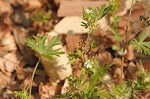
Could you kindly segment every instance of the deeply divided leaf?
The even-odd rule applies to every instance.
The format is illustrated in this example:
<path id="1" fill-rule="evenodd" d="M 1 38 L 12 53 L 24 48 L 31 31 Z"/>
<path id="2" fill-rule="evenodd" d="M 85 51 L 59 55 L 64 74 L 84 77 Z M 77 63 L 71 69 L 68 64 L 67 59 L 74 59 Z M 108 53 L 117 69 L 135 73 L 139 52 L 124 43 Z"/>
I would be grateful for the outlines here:
<path id="1" fill-rule="evenodd" d="M 131 43 L 131 44 L 135 44 L 137 47 L 136 46 L 137 52 L 138 52 L 150 55 L 150 42 L 143 41 L 149 36 L 145 33 L 143 33 L 139 35 L 139 40 L 134 39 Z"/>
<path id="2" fill-rule="evenodd" d="M 30 47 L 36 52 L 42 56 L 50 60 L 55 58 L 52 57 L 55 56 L 59 56 L 59 55 L 64 53 L 65 52 L 61 51 L 61 49 L 57 48 L 59 49 L 53 49 L 51 48 L 59 44 L 60 44 L 61 37 L 57 36 L 53 37 L 49 43 L 50 44 L 45 44 L 46 42 L 47 37 L 48 39 L 48 34 L 46 34 L 42 37 L 43 36 L 33 36 L 33 39 L 31 39 L 27 38 L 26 41 L 27 45 Z"/>

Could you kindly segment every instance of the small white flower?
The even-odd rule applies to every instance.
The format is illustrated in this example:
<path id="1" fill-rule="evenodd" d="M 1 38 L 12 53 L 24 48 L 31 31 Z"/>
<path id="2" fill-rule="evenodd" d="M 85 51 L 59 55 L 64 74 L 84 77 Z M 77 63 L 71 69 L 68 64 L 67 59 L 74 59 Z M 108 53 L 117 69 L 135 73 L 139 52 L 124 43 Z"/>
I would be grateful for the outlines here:
<path id="1" fill-rule="evenodd" d="M 87 60 L 86 61 L 84 64 L 84 67 L 85 65 L 87 69 L 90 68 L 92 68 L 92 65 L 95 63 L 93 61 Z"/>
<path id="2" fill-rule="evenodd" d="M 88 14 L 93 13 L 93 11 L 88 9 L 87 9 L 84 11 Z"/>
<path id="3" fill-rule="evenodd" d="M 125 48 L 125 52 L 123 54 L 123 49 L 122 49 L 118 51 L 117 51 L 120 56 L 124 55 L 122 54 L 126 55 L 127 54 L 127 50 Z"/>

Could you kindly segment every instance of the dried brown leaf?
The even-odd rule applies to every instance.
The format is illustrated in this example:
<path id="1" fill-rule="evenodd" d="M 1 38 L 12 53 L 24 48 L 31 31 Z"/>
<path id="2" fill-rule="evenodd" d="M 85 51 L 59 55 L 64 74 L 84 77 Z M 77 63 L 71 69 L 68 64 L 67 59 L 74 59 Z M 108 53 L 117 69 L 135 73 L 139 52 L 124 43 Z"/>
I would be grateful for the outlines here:
<path id="1" fill-rule="evenodd" d="M 1 40 L 1 41 L 0 45 L 1 43 L 0 50 L 3 51 L 16 51 L 17 49 L 17 48 L 13 35 L 12 36 L 10 32 L 8 32 L 8 34 L 7 32 Z"/>
<path id="2" fill-rule="evenodd" d="M 5 1 L 0 1 L 0 11 L 1 15 L 4 14 L 11 14 L 13 11 L 11 6 L 9 2 Z"/>
<path id="3" fill-rule="evenodd" d="M 113 59 L 111 64 L 117 66 L 117 67 L 121 67 L 122 63 L 122 62 L 120 58 L 115 58 Z"/>
<path id="4" fill-rule="evenodd" d="M 79 43 L 82 39 L 81 40 L 82 36 L 80 35 L 73 35 L 69 34 L 71 35 L 68 34 L 65 39 L 66 41 L 66 46 L 68 50 L 68 51 L 73 52 L 76 47 L 78 50 L 79 46 Z"/>
<path id="5" fill-rule="evenodd" d="M 59 85 L 51 85 L 47 83 L 48 84 L 43 84 L 42 82 L 39 86 L 39 89 L 40 99 L 49 99 L 53 97 L 55 95 L 56 95 L 60 94 L 61 90 L 61 86 Z"/>
<path id="6" fill-rule="evenodd" d="M 10 73 L 14 71 L 17 66 L 19 66 L 19 65 L 21 58 L 19 55 L 20 54 L 15 53 L 11 52 L 13 53 L 9 53 L 5 55 L 2 57 L 3 59 L 4 64 L 6 71 Z"/>
<path id="7" fill-rule="evenodd" d="M 130 61 L 134 61 L 136 58 L 134 54 L 134 51 L 136 46 L 134 45 L 129 45 L 127 48 L 127 50 L 126 59 Z"/>
<path id="8" fill-rule="evenodd" d="M 121 75 L 121 68 L 116 68 L 114 72 L 114 78 L 116 79 L 120 79 Z M 125 75 L 123 73 L 122 78 L 123 79 L 125 79 Z"/>
<path id="9" fill-rule="evenodd" d="M 136 67 L 136 64 L 134 64 L 133 62 L 131 62 L 128 64 L 127 70 L 128 70 L 129 74 L 127 74 L 128 75 L 127 77 L 131 78 L 131 77 L 135 77 L 136 76 L 136 72 L 137 72 L 137 67 Z M 130 74 L 130 75 L 129 75 Z"/>
<path id="10" fill-rule="evenodd" d="M 0 90 L 3 86 L 7 85 L 11 80 L 11 77 L 4 74 L 0 72 Z"/>
<path id="11" fill-rule="evenodd" d="M 19 66 L 16 68 L 17 76 L 17 77 L 19 80 L 23 80 L 30 76 L 31 76 L 33 70 L 29 68 L 23 68 Z"/>
<path id="12" fill-rule="evenodd" d="M 112 61 L 112 57 L 110 53 L 106 51 L 98 54 L 99 63 L 100 65 L 104 64 L 109 63 Z"/>
<path id="13" fill-rule="evenodd" d="M 42 6 L 42 2 L 41 4 L 40 0 L 28 0 L 26 4 L 24 5 L 23 6 L 24 11 L 29 11 L 37 9 L 41 7 Z"/>

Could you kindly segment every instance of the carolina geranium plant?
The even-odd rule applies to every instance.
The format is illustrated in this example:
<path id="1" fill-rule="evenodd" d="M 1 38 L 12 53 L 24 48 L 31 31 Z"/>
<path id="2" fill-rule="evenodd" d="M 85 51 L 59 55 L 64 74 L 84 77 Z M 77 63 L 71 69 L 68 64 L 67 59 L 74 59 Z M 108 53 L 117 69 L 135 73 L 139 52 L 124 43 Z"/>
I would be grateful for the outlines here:
<path id="1" fill-rule="evenodd" d="M 106 24 L 105 25 L 114 35 L 116 39 L 116 42 L 120 43 L 119 47 L 115 46 L 117 47 L 112 46 L 112 48 L 116 49 L 117 48 L 122 49 L 122 62 L 121 71 L 120 84 L 118 85 L 112 84 L 108 91 L 108 88 L 103 86 L 103 77 L 107 70 L 111 65 L 112 64 L 105 64 L 101 66 L 100 67 L 98 61 L 95 56 L 96 53 L 92 54 L 91 49 L 95 47 L 95 42 L 94 40 L 89 44 L 88 40 L 90 36 L 91 36 L 96 32 L 95 28 L 101 23 L 101 19 L 110 13 L 113 14 L 113 11 L 117 9 L 119 7 L 119 3 L 118 0 L 110 0 L 110 6 L 103 5 L 94 9 L 90 8 L 86 9 L 86 11 L 83 7 L 83 18 L 84 22 L 82 22 L 82 26 L 89 29 L 89 33 L 88 31 L 87 36 L 80 44 L 81 50 L 76 49 L 75 48 L 74 53 L 69 53 L 70 61 L 71 62 L 76 62 L 74 61 L 79 60 L 84 64 L 78 69 L 82 71 L 81 72 L 80 76 L 78 76 L 72 75 L 72 76 L 68 78 L 71 88 L 67 92 L 67 93 L 59 97 L 61 98 L 72 99 L 70 98 L 79 99 L 119 99 L 140 98 L 136 95 L 144 90 L 149 90 L 150 78 L 149 72 L 146 72 L 143 68 L 142 64 L 139 65 L 141 65 L 140 69 L 139 67 L 138 80 L 131 80 L 127 82 L 123 82 L 122 76 L 123 74 L 123 69 L 124 59 L 126 47 L 132 44 L 136 45 L 137 52 L 138 52 L 150 55 L 150 42 L 144 40 L 149 36 L 145 34 L 147 33 L 140 33 L 143 31 L 141 30 L 137 33 L 131 38 L 127 41 L 122 37 L 126 38 L 128 26 L 128 23 L 126 29 L 125 34 L 121 36 L 115 29 L 117 29 L 115 27 L 111 27 Z M 120 19 L 118 18 L 120 17 L 112 17 L 116 20 Z M 99 51 L 101 47 L 99 47 L 99 49 L 95 52 Z M 117 25 L 117 23 L 114 24 Z M 133 5 L 133 0 L 132 3 Z M 132 9 L 132 4 L 131 7 Z M 130 18 L 130 13 L 129 16 Z"/>
<path id="2" fill-rule="evenodd" d="M 79 69 L 81 72 L 80 76 L 75 75 L 71 75 L 68 79 L 70 86 L 70 87 L 66 93 L 57 97 L 57 98 L 66 99 L 127 99 L 134 98 L 138 99 L 138 93 L 142 93 L 145 89 L 150 91 L 150 73 L 143 69 L 142 63 L 141 61 L 138 75 L 138 79 L 136 80 L 124 81 L 124 83 L 122 78 L 123 70 L 123 66 L 125 58 L 125 54 L 126 47 L 132 44 L 136 45 L 137 52 L 138 52 L 150 55 L 150 42 L 144 40 L 149 36 L 145 34 L 147 33 L 142 33 L 141 30 L 128 40 L 122 38 L 122 36 L 126 38 L 128 26 L 128 24 L 124 35 L 120 36 L 115 29 L 117 29 L 112 27 L 105 24 L 108 28 L 113 34 L 116 38 L 116 42 L 120 43 L 119 49 L 122 49 L 123 52 L 122 57 L 121 76 L 119 85 L 112 84 L 109 88 L 105 86 L 103 86 L 104 75 L 107 71 L 107 69 L 112 65 L 110 64 L 105 64 L 101 66 L 99 66 L 99 62 L 97 58 L 95 57 L 101 48 L 101 46 L 99 47 L 95 53 L 92 53 L 91 49 L 95 48 L 95 43 L 94 39 L 90 44 L 88 41 L 90 37 L 94 34 L 96 30 L 95 29 L 101 22 L 102 18 L 104 18 L 109 13 L 113 14 L 114 11 L 119 7 L 119 3 L 118 0 L 110 0 L 110 4 L 111 5 L 107 6 L 104 4 L 100 7 L 98 7 L 94 9 L 89 7 L 86 11 L 83 7 L 83 18 L 84 22 L 82 22 L 82 26 L 89 29 L 89 32 L 87 33 L 87 37 L 83 39 L 80 43 L 80 49 L 74 49 L 73 53 L 68 52 L 68 56 L 71 60 L 67 63 L 75 64 L 78 59 L 82 64 L 82 65 Z M 54 49 L 56 50 L 50 49 L 55 45 L 59 44 L 60 38 L 61 37 L 56 37 L 52 38 L 50 44 L 46 45 L 45 44 L 46 38 L 47 40 L 47 35 L 46 35 L 42 37 L 40 36 L 34 36 L 34 39 L 27 39 L 27 45 L 40 55 L 39 60 L 37 64 L 39 63 L 41 57 L 44 57 L 50 60 L 54 59 L 53 55 L 54 56 L 58 56 L 64 53 L 59 49 Z M 20 94 L 15 92 L 16 95 Z M 36 64 L 35 71 L 37 67 L 37 65 Z M 34 75 L 31 79 L 33 80 Z M 116 47 L 112 46 L 114 47 L 112 48 L 118 48 Z M 31 90 L 30 88 L 30 92 L 31 94 Z M 118 19 L 117 16 L 116 19 Z M 132 9 L 132 4 L 131 7 Z M 130 18 L 130 13 L 129 16 Z"/>

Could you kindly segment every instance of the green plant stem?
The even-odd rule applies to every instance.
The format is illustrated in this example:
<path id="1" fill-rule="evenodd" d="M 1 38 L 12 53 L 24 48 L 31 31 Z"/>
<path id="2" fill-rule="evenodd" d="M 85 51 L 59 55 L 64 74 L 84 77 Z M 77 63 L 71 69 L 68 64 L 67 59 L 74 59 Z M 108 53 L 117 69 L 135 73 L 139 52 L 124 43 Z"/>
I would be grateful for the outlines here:
<path id="1" fill-rule="evenodd" d="M 143 29 L 140 29 L 137 33 L 132 36 L 129 40 L 124 43 L 125 47 L 126 46 L 132 41 L 133 41 L 133 39 L 137 38 L 139 36 Z"/>
<path id="2" fill-rule="evenodd" d="M 121 70 L 121 74 L 120 81 L 122 85 L 123 80 L 122 76 L 123 78 L 123 69 L 124 61 L 125 53 L 125 49 L 126 45 L 125 44 L 127 40 L 126 40 L 128 37 L 127 38 L 128 34 L 128 29 L 130 18 L 133 5 L 134 0 L 132 0 L 132 1 L 129 13 L 128 20 L 125 33 L 124 37 L 125 37 L 123 46 L 123 50 L 122 61 Z"/>
<path id="3" fill-rule="evenodd" d="M 85 50 L 90 36 L 90 35 L 89 33 L 85 39 L 85 40 L 86 41 L 81 43 L 85 43 L 85 45 L 82 49 L 84 50 L 84 53 L 82 55 L 82 59 L 84 62 L 87 58 L 86 55 L 85 51 L 86 52 Z"/>
<path id="4" fill-rule="evenodd" d="M 120 81 L 122 85 L 123 82 L 123 73 L 124 61 L 125 57 L 124 59 L 125 53 L 125 45 L 123 48 L 123 55 L 121 60 L 122 60 L 121 70 L 121 74 Z"/>
<path id="5" fill-rule="evenodd" d="M 32 86 L 35 73 L 40 61 L 40 58 L 39 58 L 37 63 L 36 64 L 36 65 L 33 71 L 31 80 L 30 84 L 29 95 L 31 97 Z"/>
<path id="6" fill-rule="evenodd" d="M 121 39 L 115 31 L 108 25 L 100 20 L 99 22 L 107 27 L 107 29 L 111 31 L 117 38 L 120 42 L 121 40 Z"/>
<path id="7" fill-rule="evenodd" d="M 127 37 L 128 35 L 128 29 L 130 18 L 133 5 L 134 0 L 132 0 L 130 9 L 128 19 L 126 28 L 125 33 L 124 37 L 125 35 L 125 39 L 124 43 L 125 43 L 127 38 L 129 37 Z"/>
<path id="8" fill-rule="evenodd" d="M 86 46 L 85 47 L 87 46 L 89 40 L 89 37 L 90 37 L 91 33 L 90 34 L 89 33 L 86 40 Z M 91 49 L 89 48 L 88 53 Z M 93 29 L 91 28 L 90 30 Z M 85 58 L 87 58 L 86 56 Z M 89 54 L 87 53 L 87 54 Z M 89 56 L 89 55 L 88 56 Z"/>

